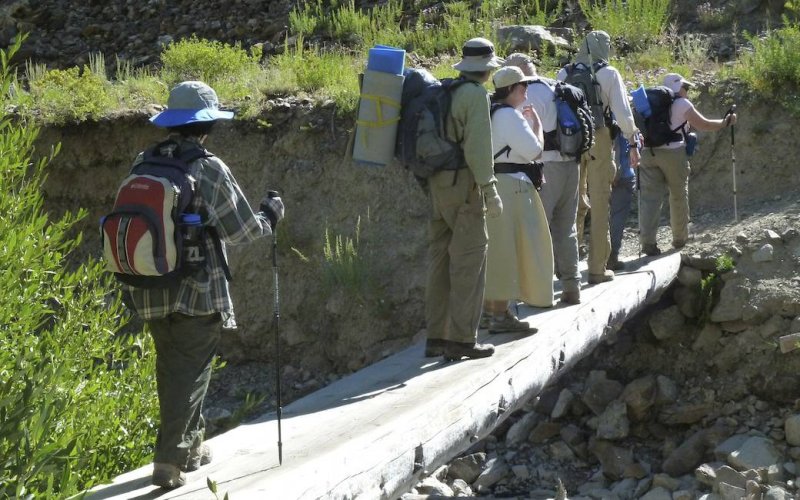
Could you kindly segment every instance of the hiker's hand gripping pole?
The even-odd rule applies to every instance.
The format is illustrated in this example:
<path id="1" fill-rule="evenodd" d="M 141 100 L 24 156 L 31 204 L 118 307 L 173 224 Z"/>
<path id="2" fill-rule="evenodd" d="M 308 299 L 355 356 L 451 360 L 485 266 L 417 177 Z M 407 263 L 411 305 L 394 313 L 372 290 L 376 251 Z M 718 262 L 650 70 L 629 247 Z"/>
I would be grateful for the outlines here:
<path id="1" fill-rule="evenodd" d="M 276 386 L 276 409 L 278 432 L 278 445 L 279 466 L 282 464 L 282 434 L 281 423 L 282 409 L 281 386 L 280 339 L 280 332 L 279 328 L 280 320 L 279 281 L 277 258 L 277 228 L 278 220 L 276 220 L 272 228 L 272 256 L 274 295 L 274 306 L 273 323 L 275 334 L 275 364 Z M 280 194 L 276 191 L 268 191 L 267 198 L 278 198 Z"/>
<path id="2" fill-rule="evenodd" d="M 732 180 L 733 201 L 734 207 L 734 218 L 735 222 L 738 222 L 737 195 L 736 172 L 736 168 L 735 164 L 736 160 L 735 155 L 735 124 L 730 121 L 730 117 L 736 112 L 736 106 L 734 103 L 726 113 L 724 119 L 729 120 L 730 125 L 731 143 Z"/>

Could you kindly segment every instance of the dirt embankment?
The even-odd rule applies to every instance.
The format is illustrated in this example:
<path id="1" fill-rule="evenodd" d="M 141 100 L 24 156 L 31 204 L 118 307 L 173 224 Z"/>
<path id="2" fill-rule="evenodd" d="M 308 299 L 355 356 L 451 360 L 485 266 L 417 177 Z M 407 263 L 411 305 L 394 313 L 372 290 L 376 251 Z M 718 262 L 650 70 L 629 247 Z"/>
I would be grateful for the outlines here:
<path id="1" fill-rule="evenodd" d="M 268 188 L 280 190 L 287 204 L 287 217 L 279 235 L 282 315 L 281 336 L 289 350 L 289 362 L 321 373 L 352 371 L 405 345 L 424 327 L 423 310 L 427 200 L 412 178 L 400 168 L 364 168 L 343 160 L 352 118 L 336 118 L 332 106 L 285 100 L 276 102 L 258 121 L 221 123 L 206 145 L 230 166 L 251 203 L 256 205 Z M 125 175 L 136 152 L 161 137 L 160 131 L 146 122 L 146 116 L 134 114 L 100 122 L 43 129 L 38 143 L 41 152 L 60 141 L 62 150 L 50 167 L 46 188 L 47 204 L 54 212 L 82 207 L 90 212 L 82 227 L 86 234 L 85 253 L 98 256 L 96 221 L 112 202 L 118 182 Z M 737 128 L 736 162 L 739 203 L 773 200 L 800 183 L 800 172 L 788 160 L 798 150 L 787 131 L 797 122 L 769 104 L 740 105 L 740 124 Z M 269 360 L 272 352 L 272 274 L 267 242 L 231 249 L 234 296 L 240 330 L 226 339 L 224 349 L 228 358 Z M 699 216 L 709 210 L 732 207 L 730 137 L 724 133 L 701 135 L 699 151 L 692 161 L 691 199 L 694 215 Z M 358 271 L 368 279 L 359 291 L 327 281 L 330 270 L 323 256 L 326 228 L 330 237 L 354 238 L 360 218 Z"/>
<path id="2" fill-rule="evenodd" d="M 424 288 L 426 200 L 412 178 L 400 169 L 355 167 L 343 161 L 351 120 L 334 119 L 334 109 L 325 105 L 314 108 L 308 102 L 279 102 L 258 122 L 220 123 L 205 145 L 229 165 L 252 205 L 257 205 L 268 189 L 279 189 L 286 203 L 287 215 L 279 230 L 279 264 L 281 305 L 281 336 L 287 362 L 319 374 L 350 372 L 407 344 L 422 327 L 422 292 Z M 97 220 L 111 205 L 119 182 L 127 173 L 137 152 L 163 136 L 143 115 L 129 115 L 112 120 L 43 130 L 38 141 L 39 151 L 49 151 L 52 144 L 60 142 L 63 148 L 50 167 L 45 189 L 48 208 L 56 213 L 81 207 L 90 211 L 81 226 L 85 233 L 84 253 L 99 256 Z M 273 311 L 272 274 L 269 243 L 265 241 L 231 249 L 232 287 L 239 329 L 224 339 L 223 350 L 228 360 L 268 360 L 273 352 L 274 333 L 271 329 Z M 366 283 L 354 291 L 329 280 L 331 271 L 323 256 L 326 229 L 333 240 L 337 235 L 353 239 L 360 218 L 357 270 Z"/>

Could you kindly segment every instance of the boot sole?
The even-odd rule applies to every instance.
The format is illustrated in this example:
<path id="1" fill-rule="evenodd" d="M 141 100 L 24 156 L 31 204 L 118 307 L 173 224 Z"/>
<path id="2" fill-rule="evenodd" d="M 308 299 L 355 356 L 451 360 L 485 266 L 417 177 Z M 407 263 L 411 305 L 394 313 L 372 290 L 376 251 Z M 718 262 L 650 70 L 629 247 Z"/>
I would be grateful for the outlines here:
<path id="1" fill-rule="evenodd" d="M 476 355 L 475 353 L 460 353 L 456 354 L 450 353 L 444 353 L 443 356 L 446 361 L 456 361 L 460 360 L 465 357 L 469 359 L 478 359 L 490 357 L 494 354 L 494 351 L 491 351 L 485 354 L 481 353 Z"/>
<path id="2" fill-rule="evenodd" d="M 522 329 L 489 329 L 488 332 L 490 334 L 516 333 L 523 333 L 534 334 L 538 332 L 538 329 L 533 327 Z"/>

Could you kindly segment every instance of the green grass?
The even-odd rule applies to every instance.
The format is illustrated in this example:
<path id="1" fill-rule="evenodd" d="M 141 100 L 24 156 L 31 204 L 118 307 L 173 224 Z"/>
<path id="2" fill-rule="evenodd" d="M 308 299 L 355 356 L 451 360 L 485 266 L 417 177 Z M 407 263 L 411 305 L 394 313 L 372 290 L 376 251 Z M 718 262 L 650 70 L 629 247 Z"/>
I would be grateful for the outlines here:
<path id="1" fill-rule="evenodd" d="M 333 234 L 327 226 L 324 233 L 323 252 L 323 271 L 324 283 L 330 288 L 339 287 L 356 296 L 362 296 L 369 279 L 369 269 L 363 254 L 360 237 L 361 233 L 361 218 L 358 217 L 352 237 L 340 234 Z"/>
<path id="2" fill-rule="evenodd" d="M 522 23 L 551 24 L 565 12 L 568 4 L 562 0 L 491 0 L 446 2 L 390 0 L 369 10 L 356 7 L 354 0 L 310 0 L 295 7 L 289 15 L 289 37 L 282 53 L 263 58 L 260 50 L 191 37 L 171 43 L 163 50 L 160 69 L 134 68 L 129 62 L 117 60 L 110 69 L 101 54 L 92 54 L 87 67 L 56 70 L 29 61 L 8 98 L 20 114 L 43 123 L 62 124 L 101 117 L 119 109 L 142 109 L 154 104 L 164 104 L 171 86 L 186 79 L 202 79 L 216 89 L 224 108 L 235 110 L 240 118 L 260 118 L 268 97 L 302 94 L 313 99 L 335 101 L 338 115 L 353 114 L 358 103 L 358 74 L 364 70 L 368 49 L 378 43 L 404 48 L 410 56 L 406 64 L 426 66 L 440 77 L 454 75 L 449 66 L 457 60 L 464 40 L 478 36 L 493 38 L 496 26 Z M 581 0 L 577 1 L 593 29 L 606 29 L 625 51 L 612 60 L 628 82 L 655 84 L 666 70 L 690 76 L 696 71 L 719 71 L 719 66 L 708 58 L 709 43 L 705 37 L 668 33 L 670 0 Z M 748 38 L 754 50 L 744 52 L 734 69 L 720 74 L 741 78 L 753 91 L 791 95 L 800 82 L 800 32 L 797 27 L 798 9 L 790 7 L 783 28 L 772 30 L 765 36 Z M 553 75 L 561 62 L 557 55 L 539 54 L 542 75 Z M 710 5 L 701 4 L 701 15 L 718 15 Z M 417 9 L 416 21 L 409 25 L 408 9 Z M 509 51 L 498 45 L 500 55 Z M 788 104 L 800 108 L 800 101 Z"/>
<path id="3" fill-rule="evenodd" d="M 267 76 L 264 90 L 269 93 L 278 94 L 295 94 L 299 92 L 316 95 L 334 100 L 339 108 L 346 111 L 354 111 L 358 98 L 358 80 L 353 76 L 364 70 L 364 59 L 347 53 L 341 49 L 325 50 L 315 47 L 304 49 L 301 38 L 294 47 L 286 46 L 283 53 L 272 57 L 266 67 Z"/>
<path id="4" fill-rule="evenodd" d="M 637 48 L 641 48 L 659 39 L 666 30 L 669 14 L 670 0 L 579 0 L 579 6 L 591 25 L 593 29 L 605 31 L 613 36 L 622 35 L 628 43 Z"/>

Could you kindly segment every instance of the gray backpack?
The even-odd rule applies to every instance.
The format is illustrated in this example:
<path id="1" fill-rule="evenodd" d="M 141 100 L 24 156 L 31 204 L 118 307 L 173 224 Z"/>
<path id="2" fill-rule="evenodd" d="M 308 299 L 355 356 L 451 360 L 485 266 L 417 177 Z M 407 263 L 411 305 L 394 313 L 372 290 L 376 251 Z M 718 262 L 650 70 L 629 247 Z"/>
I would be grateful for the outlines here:
<path id="1" fill-rule="evenodd" d="M 597 71 L 608 64 L 604 62 L 597 62 L 590 66 L 579 62 L 567 65 L 565 68 L 567 75 L 564 81 L 578 88 L 582 91 L 591 110 L 595 129 L 601 128 L 607 126 L 606 113 L 606 107 L 600 97 L 600 87 L 595 75 Z"/>
<path id="2" fill-rule="evenodd" d="M 411 171 L 417 178 L 426 179 L 443 170 L 457 170 L 466 167 L 462 146 L 448 139 L 447 134 L 447 119 L 450 112 L 452 92 L 459 86 L 469 82 L 461 78 L 438 80 L 424 69 L 410 69 L 405 72 L 401 104 L 401 117 L 397 133 L 395 156 L 405 168 Z"/>

